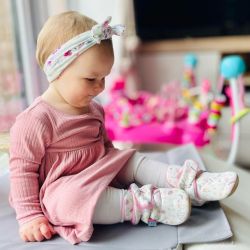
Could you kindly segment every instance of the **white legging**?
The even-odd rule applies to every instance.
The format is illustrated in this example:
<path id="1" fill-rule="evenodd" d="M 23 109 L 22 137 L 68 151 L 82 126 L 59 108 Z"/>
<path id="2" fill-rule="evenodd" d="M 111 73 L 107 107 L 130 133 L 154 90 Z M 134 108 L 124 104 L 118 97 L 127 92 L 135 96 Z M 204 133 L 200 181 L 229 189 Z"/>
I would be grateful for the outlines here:
<path id="1" fill-rule="evenodd" d="M 166 180 L 167 169 L 169 165 L 150 159 L 137 152 L 136 152 L 118 174 L 116 179 L 121 183 L 127 186 L 135 182 L 141 185 L 152 184 L 158 187 L 168 187 L 167 178 Z M 94 224 L 113 224 L 123 222 L 122 213 L 121 214 L 124 189 L 120 189 L 111 187 L 107 187 L 100 197 L 97 203 L 94 214 L 93 221 Z"/>

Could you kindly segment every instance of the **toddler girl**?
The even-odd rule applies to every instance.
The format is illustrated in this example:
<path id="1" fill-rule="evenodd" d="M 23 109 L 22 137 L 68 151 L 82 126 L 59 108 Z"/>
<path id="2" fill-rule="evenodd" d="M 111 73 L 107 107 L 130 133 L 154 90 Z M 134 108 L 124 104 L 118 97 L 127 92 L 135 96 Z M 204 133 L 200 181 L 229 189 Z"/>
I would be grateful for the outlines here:
<path id="1" fill-rule="evenodd" d="M 191 201 L 200 205 L 207 201 L 220 200 L 232 194 L 236 187 L 238 178 L 234 172 L 214 173 L 205 173 L 201 171 L 194 161 L 188 160 L 181 166 L 172 166 L 151 160 L 132 149 L 126 150 L 115 149 L 107 136 L 104 125 L 104 113 L 102 107 L 92 99 L 103 91 L 105 86 L 105 77 L 110 73 L 114 60 L 111 37 L 122 33 L 124 28 L 120 25 L 110 26 L 110 17 L 102 24 L 97 24 L 93 20 L 74 11 L 70 11 L 49 18 L 40 32 L 37 43 L 37 60 L 44 71 L 50 84 L 47 90 L 29 107 L 18 116 L 11 130 L 10 165 L 10 175 L 11 185 L 10 202 L 16 212 L 16 217 L 19 223 L 19 229 L 20 237 L 25 241 L 40 241 L 51 238 L 56 233 L 73 244 L 89 240 L 93 231 L 93 224 L 109 224 L 130 221 L 135 225 L 141 220 L 147 223 L 152 220 L 169 225 L 177 225 L 186 221 L 190 214 Z"/>

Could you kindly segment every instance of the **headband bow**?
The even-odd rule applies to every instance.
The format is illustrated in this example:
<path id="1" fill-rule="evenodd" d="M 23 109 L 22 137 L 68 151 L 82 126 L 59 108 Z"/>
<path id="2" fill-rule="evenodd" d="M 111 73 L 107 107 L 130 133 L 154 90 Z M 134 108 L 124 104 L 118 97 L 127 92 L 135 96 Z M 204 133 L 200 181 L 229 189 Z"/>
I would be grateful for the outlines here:
<path id="1" fill-rule="evenodd" d="M 120 36 L 123 34 L 125 27 L 122 25 L 109 26 L 109 22 L 110 23 L 112 18 L 109 16 L 104 22 L 103 24 L 98 24 L 92 27 L 92 30 L 91 28 L 93 38 L 96 39 L 96 42 L 99 43 L 103 40 L 109 39 L 113 36 L 111 35 L 116 35 Z"/>
<path id="2" fill-rule="evenodd" d="M 98 24 L 92 27 L 92 29 L 76 36 L 71 39 L 65 43 L 49 56 L 46 61 L 43 69 L 46 75 L 49 82 L 51 82 L 57 78 L 67 66 L 81 54 L 88 49 L 96 44 L 100 44 L 102 40 L 111 39 L 113 35 L 118 35 L 118 36 L 122 35 L 125 29 L 124 25 L 120 25 L 110 26 L 109 24 L 111 21 L 111 17 L 108 17 L 102 24 Z"/>

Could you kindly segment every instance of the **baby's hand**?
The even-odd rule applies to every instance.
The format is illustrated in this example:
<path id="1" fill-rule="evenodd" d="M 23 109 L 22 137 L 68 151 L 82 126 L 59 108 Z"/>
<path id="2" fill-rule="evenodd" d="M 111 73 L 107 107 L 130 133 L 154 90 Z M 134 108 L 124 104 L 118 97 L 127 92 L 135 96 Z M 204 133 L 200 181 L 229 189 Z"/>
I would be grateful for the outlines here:
<path id="1" fill-rule="evenodd" d="M 48 219 L 45 217 L 38 217 L 33 220 L 26 223 L 20 227 L 19 231 L 20 237 L 21 237 L 23 241 L 30 241 L 32 242 L 37 241 L 41 241 L 45 239 L 49 239 L 56 233 L 53 228 L 49 223 Z"/>

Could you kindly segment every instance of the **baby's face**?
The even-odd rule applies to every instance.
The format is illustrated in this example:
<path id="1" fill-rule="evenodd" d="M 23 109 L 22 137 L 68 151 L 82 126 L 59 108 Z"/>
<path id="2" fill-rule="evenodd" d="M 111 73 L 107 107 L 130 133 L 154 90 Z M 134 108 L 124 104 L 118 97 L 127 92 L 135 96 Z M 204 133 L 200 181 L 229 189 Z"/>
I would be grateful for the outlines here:
<path id="1" fill-rule="evenodd" d="M 114 62 L 113 49 L 105 44 L 103 45 L 96 45 L 92 47 L 86 51 L 81 55 L 71 64 L 64 71 L 59 78 L 55 81 L 55 85 L 57 90 L 67 103 L 73 107 L 79 108 L 87 106 L 92 99 L 103 91 L 105 87 L 105 78 L 110 72 Z"/>

